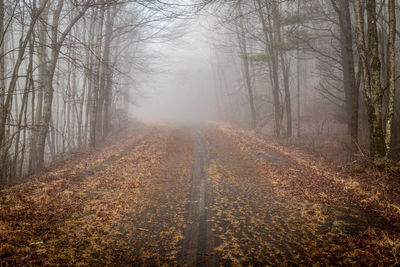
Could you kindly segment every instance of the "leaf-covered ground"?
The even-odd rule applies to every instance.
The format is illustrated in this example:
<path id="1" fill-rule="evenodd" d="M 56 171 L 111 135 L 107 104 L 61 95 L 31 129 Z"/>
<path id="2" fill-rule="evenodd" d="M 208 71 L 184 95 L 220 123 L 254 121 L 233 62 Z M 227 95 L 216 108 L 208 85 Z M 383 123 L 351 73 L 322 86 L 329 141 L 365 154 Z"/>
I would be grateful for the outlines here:
<path id="1" fill-rule="evenodd" d="M 117 140 L 109 142 L 95 152 L 79 155 L 57 163 L 40 173 L 28 178 L 27 182 L 0 191 L 0 263 L 12 265 L 53 264 L 72 265 L 189 265 L 235 265 L 255 266 L 264 265 L 394 265 L 400 262 L 400 206 L 397 188 L 372 184 L 365 181 L 355 173 L 334 172 L 308 154 L 292 148 L 282 146 L 273 140 L 225 125 L 210 123 L 201 127 L 193 128 L 153 124 L 141 125 L 120 133 Z"/>

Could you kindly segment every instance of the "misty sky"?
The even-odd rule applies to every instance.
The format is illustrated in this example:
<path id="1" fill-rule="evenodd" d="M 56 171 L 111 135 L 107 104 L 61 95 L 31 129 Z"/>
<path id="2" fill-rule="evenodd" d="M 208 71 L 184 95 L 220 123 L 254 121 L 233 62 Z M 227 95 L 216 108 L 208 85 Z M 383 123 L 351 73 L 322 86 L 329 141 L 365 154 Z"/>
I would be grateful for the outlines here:
<path id="1" fill-rule="evenodd" d="M 210 48 L 207 39 L 207 19 L 202 18 L 190 21 L 191 25 L 186 35 L 178 40 L 172 42 L 149 45 L 149 49 L 153 50 L 152 53 L 160 54 L 160 60 L 163 65 L 162 69 L 167 71 L 153 75 L 147 75 L 147 79 L 141 86 L 141 93 L 140 100 L 134 102 L 139 104 L 132 108 L 131 112 L 134 117 L 145 119 L 160 119 L 172 121 L 198 120 L 211 119 L 215 117 L 215 95 L 213 74 L 211 62 Z"/>

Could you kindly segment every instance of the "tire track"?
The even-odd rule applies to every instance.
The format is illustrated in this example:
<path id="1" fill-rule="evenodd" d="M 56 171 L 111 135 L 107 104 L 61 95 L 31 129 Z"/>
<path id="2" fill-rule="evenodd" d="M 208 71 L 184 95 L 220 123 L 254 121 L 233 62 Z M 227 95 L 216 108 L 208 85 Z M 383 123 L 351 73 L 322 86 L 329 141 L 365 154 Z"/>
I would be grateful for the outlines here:
<path id="1" fill-rule="evenodd" d="M 190 203 L 188 210 L 188 218 L 189 224 L 185 234 L 184 247 L 184 254 L 185 256 L 181 264 L 185 266 L 214 266 L 213 252 L 213 246 L 209 246 L 213 243 L 213 237 L 210 230 L 207 226 L 207 207 L 210 201 L 209 196 L 210 189 L 207 185 L 207 176 L 206 174 L 209 163 L 205 142 L 198 132 L 194 130 L 192 135 L 194 146 L 194 150 L 191 180 Z"/>

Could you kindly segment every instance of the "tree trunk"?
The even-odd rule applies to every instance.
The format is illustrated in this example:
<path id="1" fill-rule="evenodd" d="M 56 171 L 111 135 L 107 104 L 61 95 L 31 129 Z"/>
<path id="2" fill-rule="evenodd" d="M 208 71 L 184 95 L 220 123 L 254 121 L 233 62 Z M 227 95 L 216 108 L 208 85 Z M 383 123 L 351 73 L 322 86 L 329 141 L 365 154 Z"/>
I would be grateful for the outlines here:
<path id="1" fill-rule="evenodd" d="M 301 128 L 300 109 L 300 62 L 299 47 L 297 47 L 297 80 L 296 78 L 297 86 L 297 137 L 300 137 L 301 135 Z"/>
<path id="2" fill-rule="evenodd" d="M 270 13 L 268 16 L 269 25 L 273 32 L 270 31 L 270 37 L 269 39 L 271 43 L 270 46 L 270 52 L 272 64 L 272 71 L 274 87 L 273 93 L 275 117 L 275 126 L 276 136 L 279 137 L 282 135 L 282 117 L 283 115 L 281 109 L 281 103 L 279 95 L 280 95 L 279 69 L 279 65 L 278 54 L 276 50 L 273 46 L 274 41 L 276 40 L 274 35 L 277 33 L 280 28 L 279 22 L 276 18 L 273 22 Z M 272 12 L 277 12 L 277 6 L 275 2 L 274 4 Z"/>
<path id="3" fill-rule="evenodd" d="M 63 0 L 59 0 L 56 10 L 53 16 L 53 21 L 51 27 L 52 28 L 51 35 L 51 59 L 46 68 L 46 77 L 44 77 L 44 84 L 45 86 L 44 91 L 43 108 L 43 112 L 39 129 L 38 139 L 37 154 L 37 164 L 34 168 L 41 168 L 44 166 L 45 144 L 49 126 L 50 118 L 51 120 L 52 103 L 54 91 L 53 84 L 53 76 L 54 74 L 60 47 L 57 41 L 59 28 L 58 30 L 59 21 L 63 5 Z"/>
<path id="4" fill-rule="evenodd" d="M 285 92 L 285 101 L 287 130 L 286 135 L 289 137 L 291 137 L 293 133 L 292 126 L 292 118 L 291 103 L 291 99 L 289 83 L 289 74 L 290 68 L 288 64 L 286 64 L 285 59 L 283 55 L 283 52 L 281 52 L 281 65 L 283 75 L 283 79 Z"/>
<path id="5" fill-rule="evenodd" d="M 392 123 L 394 115 L 395 92 L 396 88 L 395 71 L 396 58 L 395 47 L 396 26 L 395 7 L 395 0 L 389 0 L 388 10 L 389 16 L 389 27 L 388 50 L 388 61 L 389 65 L 388 72 L 388 78 L 389 82 L 388 91 L 388 101 L 386 115 L 385 143 L 386 151 L 386 157 L 388 157 L 390 153 L 391 149 L 392 129 Z"/>
<path id="6" fill-rule="evenodd" d="M 33 32 L 35 24 L 40 14 L 44 9 L 44 7 L 48 0 L 44 0 L 43 4 L 39 10 L 34 10 L 34 13 L 32 15 L 28 30 L 24 36 L 22 35 L 19 42 L 18 53 L 14 66 L 10 82 L 8 86 L 7 95 L 4 102 L 2 115 L 0 119 L 0 145 L 2 149 L 1 162 L 2 171 L 0 172 L 0 176 L 4 177 L 4 172 L 8 167 L 6 169 L 4 164 L 8 164 L 7 163 L 8 152 L 11 145 L 8 139 L 6 125 L 8 124 L 11 114 L 13 99 L 15 93 L 17 82 L 19 75 L 19 69 L 24 59 L 25 50 Z"/>
<path id="7" fill-rule="evenodd" d="M 5 44 L 5 34 L 6 34 L 4 30 L 4 1 L 0 0 L 0 52 L 0 118 L 2 118 L 3 111 L 4 107 L 5 91 L 5 48 L 4 50 Z"/>
<path id="8" fill-rule="evenodd" d="M 272 44 L 274 40 L 274 36 L 272 32 L 267 29 L 272 29 L 276 30 L 278 22 L 272 23 L 271 13 L 268 13 L 267 15 L 269 25 L 267 26 L 264 16 L 263 8 L 261 4 L 260 0 L 257 0 L 259 14 L 262 25 L 265 41 L 266 48 L 265 52 L 270 55 L 271 59 L 271 65 L 270 63 L 272 75 L 272 89 L 274 109 L 275 133 L 277 137 L 281 137 L 281 131 L 282 127 L 281 123 L 282 119 L 281 108 L 281 104 L 279 96 L 280 88 L 279 81 L 278 56 Z M 276 7 L 272 12 L 275 12 Z M 268 7 L 267 10 L 269 12 Z"/>
<path id="9" fill-rule="evenodd" d="M 297 64 L 296 68 L 297 72 L 297 77 L 296 81 L 297 85 L 297 137 L 299 138 L 301 135 L 301 128 L 300 109 L 300 51 L 299 44 L 297 44 L 296 56 L 297 58 L 296 62 Z M 297 16 L 300 17 L 300 6 L 301 0 L 298 0 L 297 5 Z"/>
<path id="10" fill-rule="evenodd" d="M 111 110 L 112 92 L 112 84 L 113 70 L 111 64 L 110 55 L 111 41 L 114 24 L 114 18 L 116 17 L 118 9 L 115 5 L 112 10 L 109 6 L 107 13 L 106 31 L 104 48 L 103 61 L 104 65 L 103 66 L 104 75 L 103 84 L 104 100 L 103 133 L 106 137 L 109 132 L 109 128 L 111 117 L 111 113 L 110 115 Z"/>
<path id="11" fill-rule="evenodd" d="M 89 7 L 89 5 L 85 6 L 72 20 L 67 26 L 58 39 L 59 27 L 59 21 L 63 4 L 63 0 L 59 0 L 56 10 L 53 16 L 52 29 L 51 33 L 52 37 L 51 38 L 52 42 L 51 47 L 51 59 L 47 68 L 47 73 L 45 83 L 46 87 L 45 89 L 43 114 L 39 131 L 38 146 L 38 157 L 37 168 L 42 168 L 44 165 L 44 157 L 46 137 L 48 132 L 51 117 L 53 94 L 54 94 L 53 81 L 54 74 L 57 63 L 59 53 L 60 49 L 64 42 L 66 37 L 69 33 L 75 24 L 84 14 Z"/>
<path id="12" fill-rule="evenodd" d="M 346 113 L 349 119 L 348 122 L 348 128 L 350 133 L 352 144 L 352 148 L 353 152 L 357 151 L 358 135 L 358 101 L 359 95 L 358 88 L 356 85 L 354 64 L 353 43 L 352 30 L 349 1 L 345 0 L 340 0 L 337 10 L 339 21 L 341 36 L 340 40 L 341 44 L 341 55 L 343 74 L 343 84 L 345 93 Z M 336 7 L 335 0 L 331 0 L 334 7 Z"/>
<path id="13" fill-rule="evenodd" d="M 33 62 L 34 44 L 32 40 L 30 41 L 29 54 L 29 62 L 28 67 L 26 73 L 26 79 L 23 96 L 21 105 L 21 109 L 19 113 L 17 127 L 17 132 L 15 140 L 15 147 L 13 163 L 12 177 L 12 181 L 11 182 L 15 180 L 17 176 L 18 157 L 20 153 L 19 149 L 20 141 L 20 135 L 22 124 L 22 122 L 24 114 L 26 115 L 26 111 L 28 103 L 28 96 L 29 92 L 30 84 L 32 80 L 33 68 Z M 26 128 L 26 125 L 23 127 Z"/>
<path id="14" fill-rule="evenodd" d="M 279 53 L 280 54 L 281 64 L 282 73 L 283 77 L 283 81 L 285 93 L 285 101 L 287 129 L 286 135 L 289 137 L 293 136 L 292 135 L 292 121 L 291 100 L 289 83 L 289 79 L 290 65 L 286 63 L 286 60 L 284 55 L 284 51 L 281 49 Z M 281 27 L 279 24 L 276 30 L 277 30 L 278 42 L 282 44 Z M 280 18 L 274 18 L 277 20 Z"/>
<path id="15" fill-rule="evenodd" d="M 34 170 L 38 164 L 38 158 L 37 151 L 38 149 L 37 144 L 39 136 L 39 131 L 40 121 L 42 117 L 43 105 L 44 92 L 47 67 L 47 28 L 49 12 L 49 7 L 46 6 L 42 14 L 38 27 L 39 28 L 38 57 L 39 62 L 38 69 L 39 73 L 38 86 L 38 92 L 37 99 L 36 110 L 34 114 L 35 118 L 33 124 L 30 144 L 29 161 L 29 172 Z"/>
<path id="16" fill-rule="evenodd" d="M 91 16 L 89 32 L 89 36 L 88 45 L 89 48 L 86 55 L 86 73 L 85 77 L 87 81 L 87 96 L 88 100 L 87 101 L 85 118 L 84 133 L 84 142 L 85 148 L 88 143 L 88 140 L 90 144 L 90 136 L 88 136 L 90 130 L 89 125 L 90 115 L 92 111 L 93 100 L 93 96 L 94 72 L 94 55 L 90 51 L 94 51 L 95 33 L 95 28 L 97 19 L 97 15 L 98 9 L 93 9 Z"/>
<path id="17" fill-rule="evenodd" d="M 383 95 L 381 85 L 380 63 L 378 47 L 378 38 L 376 22 L 376 5 L 375 0 L 367 0 L 366 8 L 367 12 L 367 38 L 369 48 L 367 53 L 364 30 L 364 10 L 359 0 L 355 0 L 354 4 L 357 21 L 357 31 L 358 35 L 357 39 L 359 55 L 363 70 L 364 94 L 364 100 L 366 105 L 369 124 L 370 126 L 370 152 L 373 159 L 381 158 L 385 156 L 385 144 L 382 120 L 382 97 Z"/>
<path id="18" fill-rule="evenodd" d="M 4 50 L 5 45 L 5 41 L 4 20 L 4 1 L 0 0 L 0 42 L 1 40 L 0 47 L 0 123 L 2 123 L 3 113 L 5 112 L 5 108 L 4 103 L 6 90 L 5 85 L 5 48 Z M 5 176 L 4 172 L 5 168 L 5 162 L 0 162 L 0 188 L 5 182 Z M 1 141 L 0 137 L 0 156 L 2 157 L 5 147 L 3 146 L 5 143 Z M 0 125 L 0 131 L 5 131 L 4 125 Z M 5 135 L 5 133 L 0 133 L 0 135 Z"/>
<path id="19" fill-rule="evenodd" d="M 239 7 L 238 7 L 240 19 L 239 20 L 239 25 L 237 25 L 237 35 L 241 52 L 241 57 L 244 75 L 246 86 L 248 92 L 250 112 L 251 116 L 250 126 L 251 130 L 256 128 L 256 112 L 254 104 L 254 100 L 252 84 L 251 79 L 249 62 L 247 49 L 247 45 L 245 32 L 244 25 L 242 20 L 243 14 L 242 16 L 241 3 L 239 3 Z"/>
<path id="20" fill-rule="evenodd" d="M 100 8 L 100 14 L 97 32 L 97 43 L 95 55 L 96 55 L 95 81 L 94 82 L 91 112 L 90 125 L 90 140 L 89 144 L 92 149 L 94 149 L 96 145 L 96 138 L 97 138 L 96 134 L 97 126 L 96 127 L 98 116 L 98 107 L 100 84 L 100 73 L 101 61 L 102 39 L 102 30 L 104 18 L 104 8 Z"/>

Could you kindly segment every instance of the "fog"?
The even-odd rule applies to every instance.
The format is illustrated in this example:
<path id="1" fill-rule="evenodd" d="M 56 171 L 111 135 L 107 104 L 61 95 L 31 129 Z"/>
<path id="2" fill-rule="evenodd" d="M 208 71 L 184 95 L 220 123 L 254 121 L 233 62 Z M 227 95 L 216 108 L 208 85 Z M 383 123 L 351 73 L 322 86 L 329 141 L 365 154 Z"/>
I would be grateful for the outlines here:
<path id="1" fill-rule="evenodd" d="M 371 36 L 356 25 L 368 24 L 368 20 L 357 24 L 356 11 L 352 1 L 294 1 L 217 1 L 211 0 L 121 1 L 84 1 L 42 1 L 5 1 L 3 20 L 0 66 L 0 142 L 5 164 L 1 175 L 10 180 L 42 167 L 59 154 L 95 148 L 116 131 L 129 124 L 130 119 L 193 123 L 211 120 L 227 123 L 259 133 L 280 138 L 308 138 L 313 141 L 329 139 L 352 155 L 360 151 L 367 156 L 371 147 L 373 157 L 393 157 L 391 153 L 400 155 L 400 100 L 398 76 L 400 66 L 398 41 L 400 22 L 399 16 L 389 19 L 388 13 L 381 13 L 372 26 L 379 34 Z M 384 1 L 378 1 L 382 10 L 393 11 Z M 373 52 L 368 45 L 371 40 L 376 46 Z M 372 64 L 364 58 L 373 58 L 378 64 Z M 359 14 L 365 14 L 365 7 L 360 7 Z M 370 40 L 362 42 L 362 35 Z"/>
<path id="2" fill-rule="evenodd" d="M 143 79 L 145 79 L 141 85 L 141 91 L 135 105 L 131 107 L 130 111 L 133 116 L 139 119 L 146 120 L 159 120 L 179 122 L 197 122 L 215 119 L 217 115 L 216 110 L 216 104 L 214 76 L 212 66 L 212 53 L 207 35 L 210 35 L 209 23 L 212 18 L 200 16 L 188 21 L 189 25 L 184 36 L 178 39 L 161 43 L 151 44 L 148 47 L 150 53 L 157 54 L 162 65 L 160 66 L 154 66 L 156 72 L 149 75 L 144 75 Z"/>

